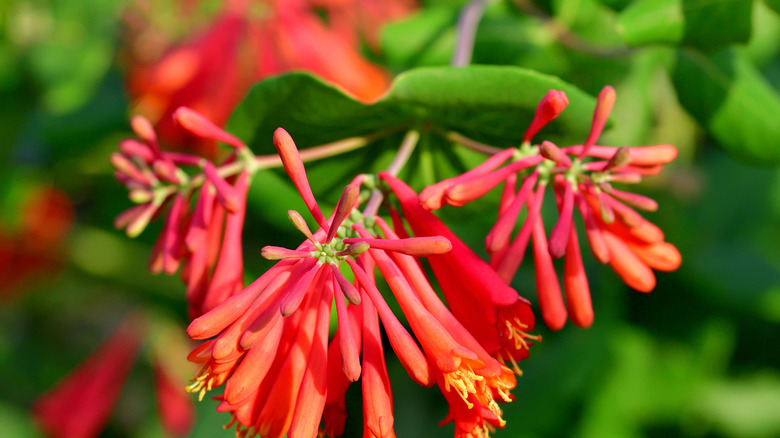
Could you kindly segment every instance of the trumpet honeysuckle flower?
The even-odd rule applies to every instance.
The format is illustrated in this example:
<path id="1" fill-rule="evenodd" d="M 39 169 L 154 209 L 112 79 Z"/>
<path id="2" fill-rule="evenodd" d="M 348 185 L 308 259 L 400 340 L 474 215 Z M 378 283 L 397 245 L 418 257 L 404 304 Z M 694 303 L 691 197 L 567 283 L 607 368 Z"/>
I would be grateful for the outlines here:
<path id="1" fill-rule="evenodd" d="M 313 437 L 318 433 L 336 435 L 343 430 L 345 418 L 344 396 L 350 383 L 361 379 L 364 401 L 364 427 L 371 437 L 394 437 L 392 399 L 379 332 L 380 320 L 394 351 L 411 378 L 425 387 L 437 384 L 451 402 L 459 405 L 450 410 L 457 424 L 474 419 L 461 413 L 461 407 L 479 412 L 480 428 L 504 426 L 499 402 L 511 402 L 510 390 L 516 385 L 514 373 L 481 344 L 480 337 L 471 333 L 439 298 L 414 257 L 438 257 L 448 253 L 452 247 L 447 238 L 436 235 L 399 238 L 379 216 L 364 217 L 358 210 L 361 179 L 346 186 L 333 214 L 326 219 L 311 192 L 298 151 L 288 133 L 280 128 L 273 138 L 283 164 L 320 228 L 312 232 L 299 212 L 288 211 L 289 220 L 307 239 L 295 249 L 265 247 L 262 252 L 265 257 L 279 261 L 260 278 L 192 322 L 187 331 L 193 339 L 207 340 L 190 354 L 190 360 L 202 365 L 189 390 L 202 398 L 207 391 L 224 384 L 219 411 L 231 412 L 238 436 L 283 437 Z M 400 323 L 376 285 L 375 267 L 382 274 L 411 328 L 411 333 Z M 501 287 L 507 307 L 518 303 L 517 294 L 497 278 L 493 285 Z M 334 300 L 338 323 L 337 335 L 328 342 L 328 325 Z M 494 308 L 493 322 L 500 324 L 501 312 Z M 350 270 L 355 282 L 349 282 L 341 271 Z M 483 271 L 491 269 L 483 262 Z"/>
<path id="2" fill-rule="evenodd" d="M 181 268 L 182 281 L 187 285 L 188 314 L 193 318 L 202 314 L 243 288 L 243 261 L 241 241 L 245 216 L 247 192 L 251 175 L 258 167 L 256 159 L 243 142 L 218 127 L 202 115 L 186 107 L 180 107 L 173 115 L 174 120 L 194 136 L 224 143 L 233 148 L 234 153 L 218 167 L 203 158 L 181 153 L 163 151 L 159 146 L 156 134 L 150 122 L 141 116 L 132 118 L 131 125 L 141 141 L 129 139 L 120 143 L 120 151 L 111 156 L 117 179 L 129 189 L 130 199 L 139 204 L 116 217 L 115 225 L 125 230 L 132 237 L 142 232 L 150 221 L 168 206 L 162 231 L 152 251 L 149 262 L 150 272 L 173 275 Z M 201 172 L 195 176 L 191 176 L 182 167 L 194 167 Z"/>
<path id="3" fill-rule="evenodd" d="M 674 271 L 681 263 L 681 256 L 674 246 L 664 241 L 662 232 L 643 218 L 635 209 L 655 211 L 658 207 L 656 202 L 644 196 L 614 188 L 614 183 L 638 183 L 643 176 L 656 174 L 677 156 L 677 149 L 670 145 L 635 147 L 613 147 L 596 145 L 616 99 L 614 88 L 605 87 L 598 96 L 590 133 L 583 144 L 561 148 L 546 140 L 535 146 L 530 141 L 541 127 L 555 118 L 569 102 L 563 92 L 552 90 L 541 101 L 519 149 L 511 148 L 497 153 L 473 169 L 459 176 L 435 184 L 420 192 L 420 204 L 426 209 L 436 209 L 445 204 L 460 206 L 482 196 L 504 181 L 498 218 L 485 239 L 486 249 L 491 255 L 490 263 L 504 283 L 509 284 L 522 262 L 529 243 L 533 246 L 536 287 L 542 316 L 546 324 L 555 331 L 562 328 L 569 315 L 579 327 L 588 327 L 594 322 L 588 283 L 581 255 L 573 214 L 576 209 L 583 218 L 586 240 L 596 260 L 603 264 L 608 263 L 628 286 L 642 292 L 649 292 L 656 286 L 653 270 Z M 552 189 L 560 215 L 548 237 L 544 228 L 541 209 L 548 188 Z M 564 258 L 563 280 L 565 303 L 553 259 Z M 526 218 L 513 238 L 518 219 L 524 206 L 527 211 Z"/>
<path id="4" fill-rule="evenodd" d="M 154 368 L 155 390 L 158 411 L 163 429 L 167 431 L 169 435 L 176 437 L 184 437 L 188 435 L 195 422 L 195 409 L 191 399 L 183 388 L 177 374 L 172 372 L 168 363 L 168 359 L 158 357 L 155 361 Z"/>
<path id="5" fill-rule="evenodd" d="M 175 146 L 212 158 L 218 154 L 213 139 L 180 129 L 171 117 L 180 106 L 191 107 L 219 126 L 225 126 L 230 115 L 252 85 L 262 79 L 289 71 L 304 70 L 312 72 L 364 101 L 374 100 L 386 90 L 391 76 L 363 57 L 353 24 L 356 17 L 342 4 L 326 4 L 333 22 L 326 24 L 315 13 L 321 6 L 306 2 L 259 0 L 255 1 L 226 1 L 211 20 L 198 26 L 183 25 L 183 29 L 197 29 L 186 34 L 178 41 L 165 41 L 159 37 L 168 29 L 155 29 L 151 17 L 143 17 L 152 7 L 134 1 L 126 13 L 127 31 L 127 87 L 135 112 L 149 118 L 166 141 Z M 367 17 L 371 17 L 371 40 L 379 29 L 372 27 L 411 11 L 410 7 L 380 7 L 378 2 L 360 0 Z"/>
<path id="6" fill-rule="evenodd" d="M 48 435 L 59 438 L 96 437 L 105 426 L 109 419 L 122 388 L 135 360 L 143 338 L 140 321 L 132 318 L 125 321 L 109 339 L 67 377 L 35 402 L 32 409 L 34 419 Z"/>
<path id="7" fill-rule="evenodd" d="M 125 319 L 111 336 L 80 365 L 59 383 L 38 399 L 31 408 L 34 420 L 49 436 L 57 438 L 86 438 L 97 437 L 105 427 L 145 340 L 153 338 L 147 316 L 132 314 Z M 170 437 L 184 437 L 190 430 L 194 422 L 194 407 L 191 400 L 187 397 L 177 373 L 171 371 L 171 360 L 167 359 L 165 364 L 156 359 L 153 364 L 158 412 L 163 429 Z M 163 345 L 157 347 L 172 351 L 176 345 Z M 174 343 L 179 343 L 179 338 L 173 338 Z"/>
<path id="8" fill-rule="evenodd" d="M 60 269 L 63 264 L 62 260 L 64 244 L 74 220 L 75 213 L 73 204 L 70 198 L 60 190 L 47 184 L 36 184 L 29 194 L 22 199 L 18 209 L 18 225 L 14 228 L 0 219 L 0 300 L 7 299 L 20 290 L 30 282 L 49 277 Z"/>
<path id="9" fill-rule="evenodd" d="M 435 215 L 423 208 L 418 199 L 418 195 L 402 181 L 386 173 L 379 173 L 380 177 L 389 184 L 390 188 L 401 204 L 403 217 L 417 236 L 439 235 L 448 239 L 452 245 L 453 250 L 445 254 L 426 257 L 453 313 L 457 318 L 490 354 L 503 362 L 509 363 L 520 374 L 517 362 L 528 357 L 528 349 L 533 341 L 541 338 L 528 333 L 534 328 L 535 321 L 529 302 L 501 280 L 487 263 L 482 260 L 438 219 Z"/>

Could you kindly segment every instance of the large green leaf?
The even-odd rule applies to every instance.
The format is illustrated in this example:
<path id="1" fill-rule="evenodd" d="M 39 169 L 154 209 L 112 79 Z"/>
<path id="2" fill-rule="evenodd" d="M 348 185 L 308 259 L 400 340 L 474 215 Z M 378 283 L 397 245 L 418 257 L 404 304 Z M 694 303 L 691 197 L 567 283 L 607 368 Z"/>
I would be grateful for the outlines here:
<path id="1" fill-rule="evenodd" d="M 681 0 L 640 0 L 624 10 L 617 21 L 625 42 L 632 45 L 640 45 L 654 43 L 665 43 L 674 44 L 681 41 L 684 33 L 684 22 Z"/>
<path id="2" fill-rule="evenodd" d="M 315 191 L 321 202 L 334 203 L 345 186 L 356 174 L 376 172 L 385 168 L 398 148 L 406 130 L 414 128 L 423 129 L 423 140 L 436 147 L 424 148 L 426 157 L 413 157 L 407 166 L 409 172 L 427 172 L 432 175 L 429 163 L 449 163 L 445 167 L 464 171 L 479 161 L 456 152 L 449 142 L 432 140 L 443 139 L 443 133 L 454 130 L 466 136 L 492 145 L 505 147 L 518 145 L 540 99 L 551 89 L 565 90 L 571 104 L 557 119 L 542 130 L 538 137 L 565 144 L 580 142 L 587 136 L 595 100 L 577 88 L 554 77 L 515 67 L 473 66 L 464 68 L 444 67 L 421 68 L 409 71 L 397 77 L 386 94 L 379 101 L 370 104 L 358 101 L 320 79 L 307 73 L 293 73 L 265 80 L 255 86 L 234 113 L 227 129 L 245 140 L 257 154 L 273 154 L 272 138 L 275 128 L 283 127 L 291 134 L 299 148 L 306 148 L 346 138 L 378 132 L 390 132 L 365 147 L 346 154 L 322 160 L 306 168 L 310 181 L 317 181 Z M 257 192 L 257 205 L 267 205 L 274 195 L 263 191 Z M 453 175 L 436 174 L 435 179 Z M 278 185 L 269 181 L 265 186 Z"/>
<path id="3" fill-rule="evenodd" d="M 718 141 L 727 152 L 752 161 L 764 163 L 780 163 L 780 124 L 776 123 L 780 111 L 780 96 L 739 50 L 726 49 L 709 56 L 693 51 L 679 51 L 674 81 L 682 104 Z"/>
<path id="4" fill-rule="evenodd" d="M 775 11 L 780 14 L 780 0 L 765 0 L 765 3 Z"/>
<path id="5" fill-rule="evenodd" d="M 255 86 L 234 113 L 229 124 L 229 130 L 245 140 L 258 153 L 271 153 L 272 133 L 279 126 L 289 131 L 301 148 L 388 129 L 402 130 L 416 126 L 436 131 L 455 130 L 466 136 L 498 146 L 518 145 L 540 99 L 551 89 L 565 90 L 571 104 L 557 119 L 542 131 L 544 136 L 554 141 L 580 141 L 587 135 L 595 100 L 574 86 L 554 77 L 516 67 L 492 66 L 472 66 L 463 68 L 445 67 L 421 68 L 409 71 L 397 77 L 386 94 L 377 102 L 370 104 L 357 101 L 335 87 L 307 73 L 293 73 L 265 80 Z"/>
<path id="6" fill-rule="evenodd" d="M 718 1 L 706 0 L 683 0 L 683 11 L 685 19 L 685 30 L 684 43 L 706 50 L 711 50 L 734 43 L 745 43 L 750 39 L 751 30 L 753 1 L 747 0 L 722 0 Z"/>
<path id="7" fill-rule="evenodd" d="M 689 45 L 705 50 L 712 50 L 734 43 L 744 43 L 748 41 L 751 31 L 752 1 L 742 0 L 639 0 L 623 11 L 618 20 L 620 30 L 626 42 L 633 45 L 656 44 L 660 43 Z"/>
<path id="8" fill-rule="evenodd" d="M 459 10 L 451 5 L 422 9 L 406 19 L 384 26 L 381 33 L 381 41 L 382 53 L 390 66 L 406 69 L 413 66 L 447 65 L 451 59 L 456 37 L 455 27 L 458 19 Z"/>

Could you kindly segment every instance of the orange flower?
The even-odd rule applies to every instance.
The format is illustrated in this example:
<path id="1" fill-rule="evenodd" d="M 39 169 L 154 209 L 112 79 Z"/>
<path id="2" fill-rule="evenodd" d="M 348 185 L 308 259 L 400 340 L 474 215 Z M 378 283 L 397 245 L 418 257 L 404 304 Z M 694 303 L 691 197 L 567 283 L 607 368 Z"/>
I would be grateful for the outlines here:
<path id="1" fill-rule="evenodd" d="M 536 288 L 543 320 L 553 330 L 562 329 L 569 315 L 579 327 L 588 327 L 594 322 L 590 292 L 580 253 L 580 247 L 573 219 L 575 206 L 583 217 L 588 244 L 597 261 L 609 264 L 628 285 L 640 291 L 648 292 L 656 286 L 653 270 L 675 270 L 681 262 L 681 256 L 674 246 L 663 241 L 663 234 L 632 208 L 655 211 L 658 203 L 646 197 L 613 188 L 612 183 L 637 183 L 645 175 L 655 175 L 678 155 L 675 147 L 664 145 L 630 148 L 620 148 L 595 145 L 607 121 L 616 97 L 612 87 L 605 87 L 598 96 L 590 133 L 583 145 L 560 148 L 546 140 L 536 147 L 529 142 L 537 132 L 565 109 L 569 101 L 562 91 L 551 90 L 541 101 L 519 149 L 512 148 L 498 152 L 470 171 L 428 187 L 420 193 L 420 204 L 426 209 L 438 209 L 444 204 L 461 206 L 482 196 L 504 181 L 498 219 L 485 239 L 487 251 L 491 254 L 490 264 L 505 283 L 509 284 L 523 260 L 529 241 L 533 246 Z M 541 215 L 541 207 L 548 187 L 552 188 L 559 212 L 558 220 L 547 238 Z M 564 257 L 564 300 L 553 259 Z M 524 205 L 528 213 L 515 238 L 511 237 Z M 647 235 L 635 228 L 658 230 Z M 515 186 L 520 180 L 522 185 L 516 190 Z"/>
<path id="2" fill-rule="evenodd" d="M 541 339 L 528 333 L 534 328 L 534 317 L 528 301 L 518 295 L 516 291 L 503 283 L 489 265 L 482 260 L 436 217 L 422 207 L 415 192 L 400 180 L 386 173 L 380 173 L 380 178 L 386 181 L 401 204 L 403 215 L 417 236 L 441 235 L 451 242 L 453 250 L 445 254 L 426 257 L 453 313 L 461 324 L 473 335 L 489 354 L 512 365 L 520 375 L 516 362 L 528 358 L 528 350 L 532 341 Z"/>
<path id="3" fill-rule="evenodd" d="M 109 419 L 141 347 L 149 332 L 149 321 L 139 314 L 130 314 L 111 336 L 80 365 L 59 383 L 39 398 L 32 407 L 33 418 L 48 435 L 57 438 L 89 438 L 99 436 Z M 157 405 L 163 429 L 168 435 L 177 437 L 186 435 L 194 423 L 194 406 L 184 392 L 177 374 L 172 372 L 169 360 L 164 364 L 155 359 L 154 364 Z M 176 347 L 168 342 L 156 347 L 169 350 Z M 174 330 L 170 333 L 180 333 Z"/>
<path id="4" fill-rule="evenodd" d="M 177 127 L 171 116 L 179 106 L 189 106 L 219 126 L 224 126 L 230 115 L 253 83 L 270 76 L 290 71 L 303 69 L 315 73 L 363 101 L 373 101 L 385 91 L 389 83 L 389 75 L 362 57 L 355 42 L 344 38 L 344 34 L 328 28 L 307 5 L 297 1 L 228 1 L 205 30 L 188 35 L 180 42 L 173 44 L 157 59 L 148 62 L 142 55 L 151 38 L 143 37 L 143 29 L 137 29 L 129 44 L 135 55 L 129 57 L 127 88 L 133 99 L 134 112 L 144 115 L 153 121 L 162 138 L 167 142 L 180 147 L 193 144 L 198 145 L 196 152 L 211 157 L 215 156 L 214 142 L 195 137 Z"/>
<path id="5" fill-rule="evenodd" d="M 111 159 L 117 180 L 129 189 L 129 198 L 138 205 L 120 214 L 115 221 L 115 227 L 125 230 L 131 238 L 141 233 L 152 219 L 169 204 L 162 231 L 153 249 L 149 262 L 149 269 L 154 273 L 175 274 L 182 266 L 182 280 L 187 286 L 188 312 L 193 318 L 202 314 L 243 288 L 243 260 L 241 243 L 250 175 L 258 166 L 256 159 L 243 142 L 219 128 L 200 114 L 186 107 L 180 107 L 174 114 L 173 120 L 193 136 L 227 144 L 235 151 L 217 167 L 211 162 L 193 155 L 160 150 L 156 133 L 148 120 L 136 115 L 130 122 L 140 141 L 128 139 L 120 143 L 119 152 L 112 155 Z M 196 167 L 201 173 L 191 179 L 182 166 Z M 194 211 L 190 211 L 191 200 L 196 198 Z"/>
<path id="6" fill-rule="evenodd" d="M 441 302 L 413 256 L 433 256 L 449 252 L 451 244 L 439 235 L 399 239 L 380 217 L 365 218 L 357 209 L 362 176 L 346 187 L 331 218 L 324 217 L 313 195 L 299 155 L 290 135 L 280 128 L 273 137 L 284 167 L 320 228 L 313 234 L 297 211 L 288 212 L 291 222 L 308 239 L 295 249 L 266 246 L 262 252 L 264 257 L 280 261 L 257 280 L 190 324 L 188 334 L 195 339 L 209 339 L 189 355 L 191 360 L 201 364 L 201 369 L 189 390 L 203 397 L 206 391 L 225 383 L 219 410 L 232 413 L 238 436 L 315 436 L 322 418 L 324 422 L 322 434 L 336 434 L 344 429 L 344 395 L 350 383 L 362 378 L 364 402 L 364 426 L 368 436 L 394 437 L 392 399 L 378 326 L 380 319 L 393 349 L 411 378 L 426 387 L 436 383 L 457 404 L 479 411 L 487 424 L 494 421 L 503 426 L 498 402 L 510 402 L 509 392 L 516 384 L 513 373 L 493 357 Z M 374 267 L 379 269 L 412 328 L 411 334 L 403 327 L 376 286 Z M 334 298 L 339 325 L 337 335 L 328 344 L 328 323 Z M 339 266 L 348 266 L 354 276 L 354 284 L 346 280 Z M 461 422 L 461 415 L 454 409 L 455 420 Z M 499 279 L 496 284 L 508 289 Z"/>

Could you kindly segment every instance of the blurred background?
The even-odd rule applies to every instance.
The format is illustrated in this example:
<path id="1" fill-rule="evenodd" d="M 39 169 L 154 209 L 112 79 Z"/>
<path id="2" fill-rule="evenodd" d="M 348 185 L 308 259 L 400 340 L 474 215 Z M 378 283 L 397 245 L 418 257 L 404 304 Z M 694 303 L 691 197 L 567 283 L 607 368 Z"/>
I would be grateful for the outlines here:
<path id="1" fill-rule="evenodd" d="M 536 326 L 545 341 L 533 347 L 504 416 L 509 421 L 498 437 L 780 437 L 780 47 L 780 1 L 725 0 L 715 4 L 699 0 L 510 0 L 476 2 L 485 9 L 475 39 L 472 63 L 517 65 L 560 77 L 594 96 L 606 83 L 615 86 L 618 97 L 611 128 L 599 142 L 608 145 L 674 144 L 681 154 L 661 175 L 647 179 L 637 191 L 659 200 L 660 210 L 644 216 L 661 227 L 684 256 L 678 271 L 658 274 L 658 287 L 649 295 L 629 290 L 612 271 L 585 257 L 597 316 L 593 327 L 584 331 L 570 324 L 558 333 Z M 180 105 L 189 105 L 223 126 L 251 85 L 265 77 L 299 69 L 314 72 L 362 101 L 374 101 L 387 89 L 393 76 L 419 66 L 449 65 L 456 44 L 458 17 L 466 1 L 304 0 L 286 3 L 277 1 L 7 0 L 0 4 L 0 435 L 4 437 L 45 437 L 29 412 L 35 401 L 82 363 L 131 315 L 143 315 L 140 344 L 102 437 L 167 437 L 155 406 L 155 359 L 160 351 L 187 350 L 184 287 L 177 278 L 148 274 L 146 260 L 161 226 L 159 220 L 135 240 L 114 229 L 113 217 L 131 206 L 125 189 L 115 181 L 109 158 L 120 140 L 130 136 L 129 117 L 140 113 L 154 122 L 165 147 L 213 157 L 220 153 L 212 144 L 195 142 L 174 128 L 169 114 Z M 446 416 L 447 405 L 438 391 L 415 386 L 392 355 L 387 356 L 395 403 L 396 432 L 399 437 L 451 437 L 452 426 L 436 426 Z M 258 255 L 264 244 L 296 243 L 298 237 L 284 221 L 264 215 L 274 207 L 255 185 L 251 188 L 244 244 L 247 278 L 252 280 L 268 266 Z M 457 234 L 478 249 L 493 218 L 479 212 L 494 210 L 496 196 L 464 209 L 441 212 Z M 230 418 L 214 411 L 214 401 L 197 402 L 195 427 L 180 434 L 196 437 L 234 436 L 221 428 Z M 346 437 L 362 434 L 359 387 L 348 392 L 349 418 Z M 512 285 L 533 300 L 533 268 L 527 262 Z M 194 372 L 181 355 L 171 367 L 181 381 Z"/>

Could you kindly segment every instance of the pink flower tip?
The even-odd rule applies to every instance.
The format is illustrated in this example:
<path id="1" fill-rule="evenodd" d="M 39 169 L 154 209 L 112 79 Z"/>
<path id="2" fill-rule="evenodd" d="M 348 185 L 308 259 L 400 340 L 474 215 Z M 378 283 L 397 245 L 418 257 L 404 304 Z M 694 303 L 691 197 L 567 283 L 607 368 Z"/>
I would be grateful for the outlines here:
<path id="1" fill-rule="evenodd" d="M 535 115 L 524 136 L 523 142 L 530 141 L 537 132 L 547 124 L 558 116 L 566 107 L 570 103 L 564 91 L 554 90 L 550 90 L 542 99 L 537 107 Z"/>
<path id="2" fill-rule="evenodd" d="M 550 160 L 555 162 L 560 165 L 569 168 L 571 165 L 571 159 L 559 148 L 551 142 L 544 140 L 539 148 L 541 155 Z"/>
<path id="3" fill-rule="evenodd" d="M 144 117 L 139 115 L 137 115 L 132 117 L 130 121 L 131 127 L 137 136 L 146 142 L 156 142 L 156 135 L 153 127 L 150 121 Z"/>
<path id="4" fill-rule="evenodd" d="M 629 149 L 631 157 L 631 163 L 635 165 L 648 166 L 663 164 L 667 164 L 673 161 L 677 158 L 679 151 L 675 146 L 666 144 L 661 144 L 657 145 L 640 147 L 634 147 Z"/>
<path id="5" fill-rule="evenodd" d="M 201 114 L 187 107 L 181 106 L 174 112 L 173 117 L 176 122 L 184 128 L 197 136 L 204 138 L 211 139 L 225 143 L 236 148 L 242 148 L 246 147 L 242 141 L 220 128 Z"/>

